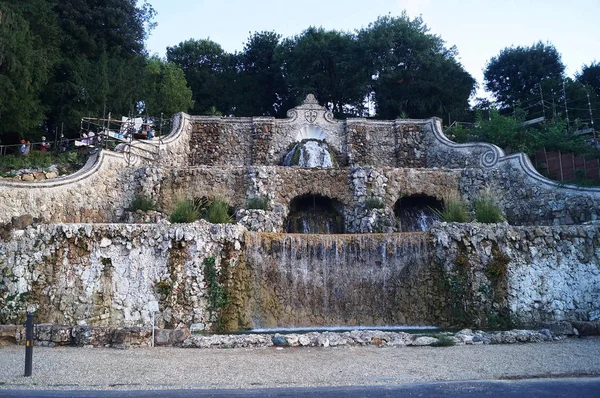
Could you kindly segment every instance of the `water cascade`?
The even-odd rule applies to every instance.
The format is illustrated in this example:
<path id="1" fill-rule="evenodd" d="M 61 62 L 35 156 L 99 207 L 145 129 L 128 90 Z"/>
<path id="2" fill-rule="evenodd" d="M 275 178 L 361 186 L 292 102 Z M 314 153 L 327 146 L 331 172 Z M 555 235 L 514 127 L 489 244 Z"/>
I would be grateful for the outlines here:
<path id="1" fill-rule="evenodd" d="M 245 237 L 246 247 L 246 259 L 253 269 L 251 308 L 252 328 L 373 325 L 430 325 L 439 320 L 441 304 L 437 303 L 442 295 L 437 291 L 443 284 L 435 282 L 437 277 L 429 266 L 431 262 L 428 235 L 423 233 L 401 234 L 319 235 L 262 233 L 247 233 Z"/>
<path id="2" fill-rule="evenodd" d="M 435 211 L 442 208 L 441 202 L 431 197 L 423 195 L 415 195 L 400 199 L 394 207 L 395 214 L 402 232 L 424 232 L 429 231 L 432 225 L 439 217 Z"/>
<path id="3" fill-rule="evenodd" d="M 309 139 L 295 144 L 291 151 L 287 153 L 284 159 L 284 166 L 297 166 L 311 168 L 319 167 L 328 168 L 333 167 L 333 159 L 329 151 L 328 145 L 324 141 L 313 139 Z"/>
<path id="4" fill-rule="evenodd" d="M 290 205 L 290 212 L 286 221 L 286 231 L 292 233 L 301 233 L 305 234 L 314 233 L 329 234 L 344 233 L 344 223 L 342 205 L 338 202 L 322 196 L 309 194 L 298 197 L 293 200 Z"/>

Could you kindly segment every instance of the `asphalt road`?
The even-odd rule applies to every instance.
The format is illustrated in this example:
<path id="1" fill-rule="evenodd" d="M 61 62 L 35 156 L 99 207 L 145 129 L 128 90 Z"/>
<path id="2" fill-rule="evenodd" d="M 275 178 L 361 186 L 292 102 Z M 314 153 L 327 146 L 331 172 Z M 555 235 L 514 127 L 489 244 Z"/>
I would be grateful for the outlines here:
<path id="1" fill-rule="evenodd" d="M 450 398 L 473 398 L 478 397 L 513 398 L 527 397 L 532 398 L 598 398 L 600 394 L 600 378 L 583 378 L 579 379 L 542 379 L 534 380 L 443 382 L 411 383 L 400 385 L 376 386 L 356 386 L 313 388 L 242 389 L 236 390 L 199 390 L 195 389 L 151 391 L 138 390 L 134 391 L 95 391 L 85 390 L 67 391 L 45 390 L 0 390 L 0 398 L 62 398 L 67 397 L 90 398 L 112 398 L 121 397 L 140 398 L 145 397 L 154 398 L 229 397 L 252 398 L 278 397 L 361 398 L 439 397 Z"/>

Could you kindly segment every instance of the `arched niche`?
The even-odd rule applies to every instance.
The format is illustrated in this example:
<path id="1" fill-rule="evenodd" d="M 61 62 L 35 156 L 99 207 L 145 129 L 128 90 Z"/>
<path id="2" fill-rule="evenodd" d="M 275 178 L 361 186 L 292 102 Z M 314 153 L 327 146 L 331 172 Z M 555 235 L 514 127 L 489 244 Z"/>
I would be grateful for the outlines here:
<path id="1" fill-rule="evenodd" d="M 290 202 L 288 215 L 284 225 L 287 233 L 300 233 L 331 234 L 344 233 L 344 227 L 343 204 L 337 200 L 324 196 L 312 194 L 305 194 L 296 197 Z"/>
<path id="2" fill-rule="evenodd" d="M 434 221 L 440 219 L 434 210 L 441 210 L 443 206 L 442 202 L 434 197 L 426 195 L 411 195 L 399 199 L 394 206 L 394 214 L 401 232 L 419 232 L 428 231 L 431 227 Z"/>

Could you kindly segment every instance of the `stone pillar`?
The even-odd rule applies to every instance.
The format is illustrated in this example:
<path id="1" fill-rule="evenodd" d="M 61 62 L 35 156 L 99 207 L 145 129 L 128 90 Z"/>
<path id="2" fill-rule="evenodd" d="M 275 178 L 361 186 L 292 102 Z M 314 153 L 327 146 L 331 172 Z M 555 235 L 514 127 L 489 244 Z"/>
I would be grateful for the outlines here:
<path id="1" fill-rule="evenodd" d="M 405 168 L 419 168 L 426 167 L 426 149 L 424 146 L 424 135 L 419 125 L 415 124 L 408 124 L 397 121 L 394 127 L 396 146 L 396 167 Z"/>
<path id="2" fill-rule="evenodd" d="M 268 164 L 268 153 L 272 143 L 272 140 L 275 129 L 275 125 L 274 120 L 253 120 L 252 137 L 251 160 L 251 165 L 264 165 Z"/>
<path id="3" fill-rule="evenodd" d="M 218 165 L 221 157 L 220 144 L 220 136 L 224 127 L 220 121 L 211 121 L 209 122 L 198 122 L 193 125 L 190 140 L 190 146 L 189 165 L 193 166 L 200 165 Z"/>

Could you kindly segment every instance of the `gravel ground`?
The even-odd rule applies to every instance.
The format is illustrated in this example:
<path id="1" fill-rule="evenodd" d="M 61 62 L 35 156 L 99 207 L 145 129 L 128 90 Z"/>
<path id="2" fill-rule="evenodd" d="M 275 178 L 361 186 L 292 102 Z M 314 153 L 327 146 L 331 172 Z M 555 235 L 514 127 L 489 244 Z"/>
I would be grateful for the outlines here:
<path id="1" fill-rule="evenodd" d="M 123 390 L 127 389 L 244 388 L 378 385 L 425 381 L 491 379 L 589 375 L 600 376 L 600 336 L 551 342 L 530 344 L 383 348 L 370 347 L 302 348 L 200 349 L 158 348 L 143 348 L 124 350 L 97 348 L 34 348 L 33 377 L 24 378 L 24 347 L 9 347 L 0 349 L 0 389 L 106 389 Z"/>

